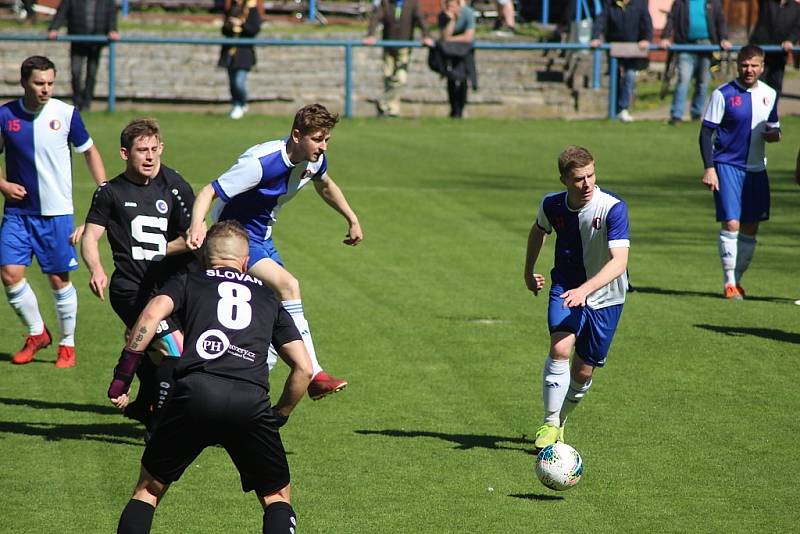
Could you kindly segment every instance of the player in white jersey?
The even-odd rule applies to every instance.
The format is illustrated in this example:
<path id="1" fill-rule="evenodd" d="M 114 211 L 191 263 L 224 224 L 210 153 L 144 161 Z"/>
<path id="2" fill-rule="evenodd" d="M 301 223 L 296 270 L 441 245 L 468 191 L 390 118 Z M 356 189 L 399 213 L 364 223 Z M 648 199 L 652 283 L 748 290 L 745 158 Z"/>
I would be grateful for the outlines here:
<path id="1" fill-rule="evenodd" d="M 627 287 L 626 272 L 630 242 L 627 206 L 621 199 L 597 187 L 594 158 L 584 147 L 571 146 L 560 154 L 558 164 L 561 182 L 566 186 L 566 191 L 546 195 L 540 205 L 537 217 L 529 233 L 523 280 L 535 296 L 545 287 L 545 277 L 533 271 L 547 234 L 556 232 L 555 256 L 548 310 L 548 323 L 550 334 L 550 350 L 543 369 L 544 423 L 536 431 L 535 448 L 541 449 L 557 441 L 563 441 L 563 427 L 567 418 L 590 388 L 594 369 L 605 365 L 606 358 L 621 315 Z"/>
<path id="2" fill-rule="evenodd" d="M 740 283 L 742 276 L 749 266 L 756 246 L 756 236 L 760 222 L 769 219 L 770 197 L 769 184 L 766 169 L 765 142 L 778 142 L 781 138 L 776 91 L 758 79 L 764 69 L 764 52 L 759 46 L 747 45 L 740 50 L 737 59 L 738 78 L 714 90 L 704 116 L 699 139 L 701 154 L 705 168 L 702 182 L 713 192 L 716 209 L 716 218 L 721 224 L 718 246 L 724 277 L 723 292 L 726 299 L 741 300 L 746 296 Z"/>
<path id="3" fill-rule="evenodd" d="M 322 199 L 345 218 L 348 224 L 348 233 L 343 243 L 355 247 L 364 237 L 356 214 L 350 207 L 342 191 L 328 174 L 326 152 L 332 129 L 339 119 L 319 103 L 302 107 L 296 114 L 289 138 L 268 142 L 249 148 L 228 171 L 201 190 L 196 197 L 187 242 L 190 248 L 200 248 L 206 235 L 205 218 L 215 198 L 219 198 L 213 212 L 214 222 L 232 219 L 239 221 L 247 230 L 250 240 L 250 258 L 247 271 L 267 283 L 279 296 L 285 309 L 289 312 L 302 336 L 312 361 L 314 375 L 308 389 L 309 396 L 315 400 L 344 388 L 348 383 L 325 372 L 318 361 L 302 305 L 299 282 L 285 267 L 272 241 L 272 227 L 282 206 L 307 184 L 312 183 Z M 270 363 L 274 363 L 276 356 L 272 353 Z"/>
<path id="4" fill-rule="evenodd" d="M 74 245 L 80 238 L 81 228 L 75 231 L 73 222 L 71 146 L 85 157 L 90 173 L 98 185 L 106 181 L 103 161 L 85 127 L 78 111 L 72 106 L 51 97 L 56 74 L 55 66 L 47 57 L 31 56 L 21 64 L 21 84 L 24 90 L 24 97 L 0 107 L 0 148 L 5 150 L 5 176 L 0 169 L 0 190 L 5 198 L 3 221 L 0 230 L 0 272 L 9 303 L 28 329 L 25 346 L 10 359 L 15 364 L 29 364 L 37 351 L 51 344 L 51 336 L 41 317 L 36 296 L 25 278 L 26 269 L 35 254 L 43 272 L 47 275 L 55 297 L 56 313 L 61 332 L 56 367 L 63 368 L 76 365 L 74 336 L 77 311 L 77 294 L 70 281 L 69 272 L 79 268 Z"/>

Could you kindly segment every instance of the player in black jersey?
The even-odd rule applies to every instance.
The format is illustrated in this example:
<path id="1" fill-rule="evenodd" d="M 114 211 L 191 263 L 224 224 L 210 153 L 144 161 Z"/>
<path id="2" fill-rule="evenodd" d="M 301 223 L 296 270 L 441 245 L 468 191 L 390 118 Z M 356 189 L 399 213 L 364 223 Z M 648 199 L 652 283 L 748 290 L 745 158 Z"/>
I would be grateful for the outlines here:
<path id="1" fill-rule="evenodd" d="M 99 241 L 107 230 L 115 268 L 110 283 L 109 294 L 112 307 L 128 328 L 132 327 L 141 311 L 157 289 L 172 275 L 190 268 L 196 257 L 187 249 L 182 235 L 189 225 L 194 196 L 191 188 L 177 172 L 161 164 L 160 157 L 163 150 L 158 122 L 151 119 L 137 119 L 128 124 L 121 134 L 120 155 L 126 163 L 125 171 L 96 190 L 86 221 L 82 242 L 82 256 L 91 273 L 90 289 L 102 301 L 108 280 L 100 259 Z M 147 424 L 152 411 L 165 401 L 172 370 L 182 350 L 183 335 L 174 321 L 166 318 L 152 347 L 156 362 L 147 361 L 138 372 L 142 385 L 138 402 L 131 405 L 126 414 Z M 163 362 L 157 371 L 155 364 L 164 357 Z"/>
<path id="2" fill-rule="evenodd" d="M 216 445 L 224 447 L 239 471 L 243 492 L 254 490 L 264 509 L 263 532 L 271 534 L 295 532 L 295 515 L 290 503 L 289 469 L 278 428 L 283 425 L 306 391 L 312 375 L 311 361 L 293 320 L 267 286 L 257 278 L 245 273 L 249 247 L 247 233 L 237 221 L 229 220 L 215 225 L 208 231 L 205 247 L 208 269 L 172 278 L 147 305 L 133 328 L 131 338 L 124 349 L 109 390 L 109 396 L 115 405 L 124 406 L 133 371 L 153 337 L 160 321 L 174 312 L 185 326 L 185 349 L 176 369 L 173 395 L 143 454 L 140 477 L 132 497 L 122 513 L 117 532 L 135 534 L 149 532 L 156 507 L 170 484 L 178 480 L 205 447 Z M 274 407 L 270 406 L 267 355 L 271 342 L 290 368 L 281 397 Z"/>

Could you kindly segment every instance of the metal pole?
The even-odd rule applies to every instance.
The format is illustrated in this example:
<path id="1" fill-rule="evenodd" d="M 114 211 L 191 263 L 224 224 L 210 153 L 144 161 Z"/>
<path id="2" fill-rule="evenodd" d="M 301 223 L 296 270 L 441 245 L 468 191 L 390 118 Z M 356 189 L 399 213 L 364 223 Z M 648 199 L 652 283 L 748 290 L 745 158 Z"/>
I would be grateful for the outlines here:
<path id="1" fill-rule="evenodd" d="M 129 1 L 127 0 L 122 0 L 121 4 L 121 8 L 122 16 L 125 18 L 127 18 L 129 14 Z"/>
<path id="2" fill-rule="evenodd" d="M 544 24 L 548 24 L 549 20 L 549 0 L 542 0 L 542 18 L 541 23 Z"/>
<path id="3" fill-rule="evenodd" d="M 349 44 L 345 46 L 345 92 L 344 113 L 346 118 L 353 118 L 352 88 L 352 67 L 353 59 L 352 54 L 353 46 Z"/>
<path id="4" fill-rule="evenodd" d="M 107 104 L 108 112 L 112 113 L 115 111 L 116 103 L 116 42 L 110 40 L 109 44 L 108 69 L 108 99 Z"/>
<path id="5" fill-rule="evenodd" d="M 599 89 L 601 86 L 601 81 L 602 53 L 598 47 L 593 50 L 593 74 L 592 89 Z"/>
<path id="6" fill-rule="evenodd" d="M 317 9 L 316 0 L 309 0 L 309 5 L 307 19 L 307 23 L 315 23 L 317 20 Z"/>
<path id="7" fill-rule="evenodd" d="M 608 114 L 608 118 L 612 120 L 616 120 L 617 91 L 618 91 L 618 59 L 615 57 L 609 57 L 609 93 Z"/>

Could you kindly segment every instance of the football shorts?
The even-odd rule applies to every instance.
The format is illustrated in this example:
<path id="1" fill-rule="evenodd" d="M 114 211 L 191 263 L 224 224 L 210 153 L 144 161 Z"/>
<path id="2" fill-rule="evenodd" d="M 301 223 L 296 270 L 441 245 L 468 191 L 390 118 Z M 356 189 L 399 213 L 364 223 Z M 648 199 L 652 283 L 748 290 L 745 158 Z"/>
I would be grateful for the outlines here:
<path id="1" fill-rule="evenodd" d="M 73 215 L 44 216 L 32 215 L 5 214 L 0 231 L 0 265 L 17 265 L 30 266 L 35 255 L 43 273 L 48 274 L 66 273 L 77 269 L 79 264 L 74 246 L 69 241 L 70 236 L 74 230 Z"/>
<path id="2" fill-rule="evenodd" d="M 249 269 L 253 267 L 258 261 L 267 258 L 272 260 L 282 267 L 284 267 L 283 262 L 275 246 L 271 237 L 264 240 L 251 238 L 250 236 L 249 243 L 249 254 L 250 256 L 247 267 Z"/>
<path id="3" fill-rule="evenodd" d="M 743 168 L 721 163 L 714 163 L 719 181 L 719 190 L 714 192 L 714 197 L 716 209 L 716 220 L 721 222 L 735 220 L 745 223 L 754 223 L 769 219 L 770 203 L 770 193 L 768 177 L 766 171 L 747 171 Z"/>

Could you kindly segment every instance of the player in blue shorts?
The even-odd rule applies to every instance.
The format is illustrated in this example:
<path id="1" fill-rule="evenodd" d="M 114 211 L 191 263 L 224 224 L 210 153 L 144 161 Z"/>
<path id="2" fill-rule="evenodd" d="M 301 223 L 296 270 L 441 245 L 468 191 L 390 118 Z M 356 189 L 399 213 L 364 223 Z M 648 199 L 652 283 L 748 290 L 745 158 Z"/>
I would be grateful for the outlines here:
<path id="1" fill-rule="evenodd" d="M 714 90 L 704 116 L 699 138 L 700 148 L 705 170 L 701 181 L 713 192 L 716 209 L 716 220 L 722 224 L 717 245 L 724 275 L 723 292 L 726 299 L 741 300 L 746 296 L 740 282 L 751 262 L 756 246 L 756 236 L 760 222 L 769 219 L 770 193 L 766 169 L 765 142 L 778 142 L 781 138 L 776 91 L 758 79 L 764 69 L 764 52 L 759 46 L 747 45 L 740 50 L 737 59 L 738 78 Z"/>
<path id="2" fill-rule="evenodd" d="M 328 174 L 327 144 L 338 118 L 319 103 L 303 107 L 297 111 L 289 137 L 256 145 L 244 152 L 230 169 L 198 193 L 192 213 L 192 221 L 187 237 L 189 248 L 200 248 L 205 236 L 205 218 L 214 199 L 218 198 L 212 213 L 213 221 L 237 220 L 245 227 L 250 238 L 250 255 L 248 271 L 268 284 L 279 296 L 285 309 L 289 312 L 302 336 L 313 365 L 313 377 L 308 390 L 309 396 L 316 400 L 345 387 L 348 382 L 327 374 L 318 362 L 308 323 L 304 316 L 299 283 L 285 267 L 272 241 L 272 229 L 277 220 L 278 211 L 305 186 L 311 183 L 322 199 L 346 219 L 348 231 L 343 243 L 354 247 L 363 240 L 363 234 L 358 218 L 349 205 L 342 191 Z M 277 358 L 273 351 L 270 361 L 271 366 Z"/>
<path id="3" fill-rule="evenodd" d="M 0 273 L 10 305 L 28 329 L 25 346 L 10 358 L 13 364 L 25 364 L 31 362 L 37 351 L 50 345 L 51 336 L 41 317 L 36 296 L 25 278 L 25 272 L 35 255 L 53 290 L 61 336 L 55 365 L 60 368 L 73 367 L 76 362 L 74 335 L 77 311 L 77 294 L 68 274 L 79 267 L 74 246 L 80 238 L 81 229 L 74 230 L 73 220 L 71 146 L 85 157 L 90 173 L 98 185 L 106 181 L 103 161 L 78 112 L 73 106 L 51 97 L 56 74 L 55 66 L 47 57 L 31 56 L 21 64 L 21 83 L 25 96 L 0 107 L 0 150 L 5 149 L 5 177 L 0 170 L 0 190 L 5 198 L 3 221 L 0 230 Z"/>
<path id="4" fill-rule="evenodd" d="M 524 275 L 526 286 L 536 295 L 545 287 L 545 277 L 533 271 L 547 234 L 556 232 L 555 255 L 548 309 L 548 323 L 550 334 L 550 350 L 543 369 L 544 423 L 536 431 L 535 448 L 541 449 L 557 441 L 563 441 L 563 429 L 567 418 L 590 388 L 594 369 L 605 365 L 607 355 L 621 315 L 627 287 L 626 272 L 630 242 L 627 206 L 620 198 L 597 187 L 594 158 L 584 147 L 571 146 L 562 152 L 558 160 L 560 179 L 567 191 L 547 194 L 542 201 L 535 221 L 529 233 Z"/>

